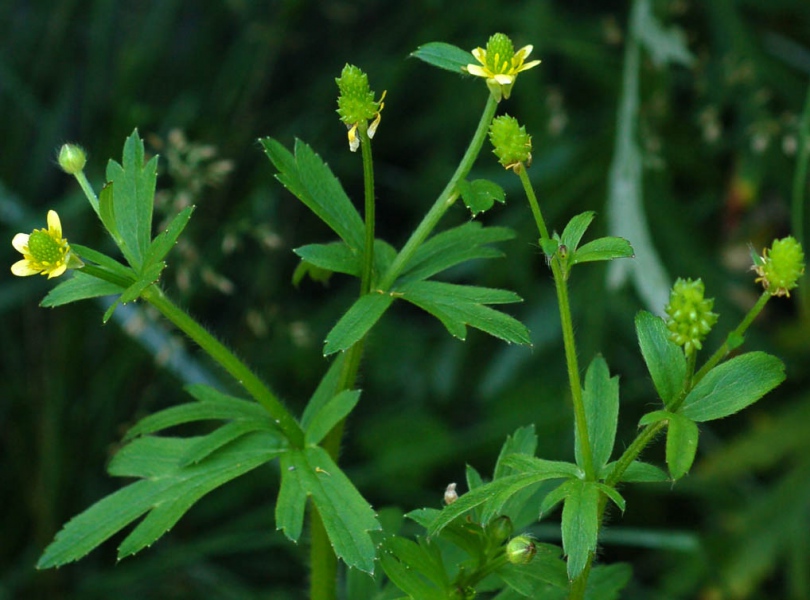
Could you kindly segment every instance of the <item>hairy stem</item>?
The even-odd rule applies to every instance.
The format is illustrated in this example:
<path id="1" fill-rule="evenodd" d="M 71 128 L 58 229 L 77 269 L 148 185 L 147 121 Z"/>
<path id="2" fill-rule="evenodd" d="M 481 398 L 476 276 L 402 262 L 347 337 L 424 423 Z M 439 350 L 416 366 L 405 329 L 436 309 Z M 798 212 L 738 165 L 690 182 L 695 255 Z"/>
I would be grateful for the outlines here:
<path id="1" fill-rule="evenodd" d="M 497 102 L 490 94 L 474 135 L 464 155 L 455 172 L 435 202 L 394 260 L 380 282 L 380 289 L 387 291 L 408 263 L 421 244 L 425 241 L 445 213 L 458 197 L 457 186 L 460 181 L 464 179 L 471 169 L 479 153 L 485 139 L 490 124 L 497 108 Z"/>
<path id="2" fill-rule="evenodd" d="M 196 343 L 241 384 L 252 397 L 267 410 L 293 447 L 302 448 L 304 443 L 304 435 L 300 426 L 268 386 L 227 348 L 185 312 L 174 304 L 157 286 L 153 285 L 144 290 L 141 296 Z"/>
<path id="3" fill-rule="evenodd" d="M 593 465 L 592 451 L 588 434 L 576 348 L 566 277 L 563 272 L 557 255 L 551 258 L 551 266 L 555 284 L 559 308 L 570 388 L 571 390 L 577 436 L 580 443 L 581 455 L 586 478 L 590 481 L 595 481 L 596 475 Z M 527 196 L 532 213 L 534 217 L 541 241 L 551 240 L 535 194 L 525 168 L 521 165 L 517 171 Z"/>

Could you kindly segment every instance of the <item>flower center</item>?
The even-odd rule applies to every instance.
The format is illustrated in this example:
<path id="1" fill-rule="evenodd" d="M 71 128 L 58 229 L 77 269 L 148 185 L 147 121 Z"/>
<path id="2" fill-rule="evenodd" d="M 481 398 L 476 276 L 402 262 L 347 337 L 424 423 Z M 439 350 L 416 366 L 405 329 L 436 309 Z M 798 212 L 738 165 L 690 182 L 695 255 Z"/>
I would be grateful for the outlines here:
<path id="1" fill-rule="evenodd" d="M 63 245 L 45 230 L 35 230 L 30 234 L 28 242 L 28 248 L 31 256 L 38 262 L 45 264 L 53 264 L 59 262 L 63 257 Z"/>
<path id="2" fill-rule="evenodd" d="M 512 60 L 514 56 L 514 47 L 511 40 L 506 36 L 502 34 L 495 34 L 489 39 L 486 50 L 486 58 L 487 66 L 492 73 L 499 74 L 509 74 L 512 69 Z"/>

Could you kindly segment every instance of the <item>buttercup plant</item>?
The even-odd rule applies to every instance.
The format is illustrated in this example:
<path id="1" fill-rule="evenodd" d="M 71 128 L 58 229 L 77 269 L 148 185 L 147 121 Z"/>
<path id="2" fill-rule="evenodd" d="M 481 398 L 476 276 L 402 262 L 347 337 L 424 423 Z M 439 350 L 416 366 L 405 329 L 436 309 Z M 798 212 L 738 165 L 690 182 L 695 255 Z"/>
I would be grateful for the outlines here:
<path id="1" fill-rule="evenodd" d="M 420 47 L 413 56 L 441 69 L 485 78 L 489 93 L 471 141 L 453 175 L 401 249 L 375 237 L 375 195 L 371 144 L 380 123 L 385 92 L 376 100 L 364 71 L 347 64 L 338 79 L 338 116 L 348 129 L 349 149 L 362 151 L 365 208 L 361 216 L 326 163 L 304 141 L 296 140 L 292 152 L 271 137 L 259 140 L 280 182 L 335 233 L 337 241 L 306 245 L 295 250 L 302 262 L 298 273 L 340 273 L 359 278 L 359 295 L 325 338 L 324 356 L 334 357 L 300 416 L 295 416 L 260 377 L 171 300 L 159 284 L 166 258 L 191 217 L 194 207 L 184 208 L 157 237 L 151 234 L 157 157 L 147 161 L 137 130 L 126 140 L 121 163 L 110 161 L 98 196 L 83 173 L 87 156 L 76 146 L 66 145 L 58 155 L 61 167 L 76 178 L 124 261 L 62 238 L 61 219 L 50 210 L 47 228 L 15 236 L 11 243 L 25 257 L 10 268 L 15 275 L 71 276 L 52 289 L 41 304 L 52 307 L 99 296 L 117 297 L 102 318 L 106 322 L 120 304 L 146 301 L 195 342 L 241 385 L 250 400 L 229 395 L 203 384 L 186 388 L 194 400 L 145 417 L 131 428 L 108 468 L 111 475 L 137 479 L 68 522 L 39 560 L 39 568 L 56 567 L 79 559 L 122 529 L 142 518 L 117 548 L 120 559 L 154 544 L 201 496 L 251 470 L 278 458 L 280 486 L 275 504 L 276 527 L 293 542 L 300 541 L 309 514 L 310 598 L 324 600 L 338 597 L 338 560 L 357 571 L 378 575 L 367 587 L 369 597 L 426 600 L 456 598 L 615 598 L 632 576 L 628 564 L 596 565 L 600 531 L 608 504 L 627 509 L 620 487 L 632 483 L 676 481 L 688 473 L 696 456 L 700 423 L 729 416 L 754 403 L 785 380 L 783 363 L 762 351 L 739 352 L 749 325 L 773 296 L 789 296 L 805 270 L 802 246 L 792 237 L 777 240 L 754 261 L 756 280 L 765 288 L 757 303 L 704 364 L 696 367 L 707 334 L 719 321 L 701 280 L 677 279 L 666 307 L 667 321 L 642 310 L 634 320 L 640 350 L 659 398 L 658 407 L 641 417 L 637 437 L 617 443 L 619 381 L 599 355 L 581 373 L 569 297 L 569 282 L 579 264 L 633 258 L 632 241 L 610 236 L 582 242 L 596 213 L 585 211 L 556 228 L 547 224 L 528 172 L 532 156 L 532 136 L 511 115 L 494 116 L 500 103 L 511 98 L 518 74 L 539 65 L 539 60 L 527 61 L 532 45 L 515 50 L 511 39 L 499 32 L 471 53 L 439 42 Z M 452 482 L 433 507 L 414 509 L 406 515 L 426 531 L 414 540 L 383 529 L 379 516 L 337 463 L 345 422 L 362 399 L 357 380 L 368 334 L 393 303 L 408 302 L 431 314 L 451 335 L 464 341 L 468 325 L 509 343 L 529 345 L 529 331 L 516 319 L 492 306 L 522 301 L 513 291 L 440 281 L 436 276 L 466 261 L 501 256 L 491 245 L 514 237 L 513 231 L 472 221 L 435 233 L 442 218 L 460 197 L 474 217 L 505 200 L 504 190 L 492 181 L 467 178 L 488 137 L 499 163 L 519 178 L 555 288 L 565 352 L 564 364 L 543 366 L 566 369 L 573 412 L 574 457 L 568 462 L 536 457 L 537 437 L 530 423 L 506 438 L 489 482 L 468 465 L 465 491 Z M 561 546 L 543 542 L 526 531 L 525 509 L 544 519 L 560 504 Z M 214 431 L 195 437 L 157 435 L 170 427 L 199 421 L 222 422 Z M 638 459 L 645 447 L 666 432 L 666 470 Z"/>

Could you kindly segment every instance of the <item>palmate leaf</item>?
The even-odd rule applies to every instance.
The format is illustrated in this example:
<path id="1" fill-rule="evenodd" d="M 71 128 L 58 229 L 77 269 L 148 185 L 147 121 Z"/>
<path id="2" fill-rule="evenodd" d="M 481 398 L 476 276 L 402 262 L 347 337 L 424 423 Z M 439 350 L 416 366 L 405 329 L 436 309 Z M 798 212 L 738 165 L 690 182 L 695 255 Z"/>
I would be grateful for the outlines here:
<path id="1" fill-rule="evenodd" d="M 109 467 L 110 474 L 123 477 L 137 477 L 141 479 L 104 498 L 68 522 L 44 552 L 37 565 L 41 569 L 59 566 L 78 560 L 119 531 L 145 514 L 145 518 L 124 540 L 118 550 L 118 559 L 129 556 L 152 544 L 173 526 L 191 506 L 206 494 L 223 484 L 275 458 L 285 451 L 281 437 L 268 432 L 255 432 L 244 436 L 220 449 L 199 463 L 182 467 L 178 459 L 195 444 L 199 443 L 201 438 L 164 438 L 147 436 L 135 440 L 123 448 L 114 458 Z"/>
<path id="2" fill-rule="evenodd" d="M 515 234 L 513 230 L 503 227 L 484 227 L 479 223 L 473 221 L 437 234 L 421 245 L 400 275 L 399 282 L 426 279 L 436 274 L 468 260 L 484 258 L 498 258 L 503 256 L 502 252 L 488 246 L 489 244 L 514 238 Z"/>
<path id="3" fill-rule="evenodd" d="M 40 306 L 47 307 L 56 307 L 80 300 L 118 294 L 122 293 L 125 289 L 117 285 L 86 274 L 76 270 L 71 277 L 65 280 L 49 291 L 42 301 Z"/>
<path id="4" fill-rule="evenodd" d="M 264 138 L 259 140 L 269 158 L 279 172 L 276 176 L 279 181 L 332 229 L 354 252 L 361 253 L 364 246 L 364 225 L 362 219 L 329 167 L 308 145 L 300 140 L 296 140 L 293 154 L 273 138 Z"/>
<path id="5" fill-rule="evenodd" d="M 305 432 L 305 442 L 308 444 L 317 444 L 342 420 L 353 410 L 360 398 L 360 390 L 344 390 L 335 396 L 316 413 Z"/>
<path id="6" fill-rule="evenodd" d="M 136 271 L 140 270 L 151 241 L 151 232 L 156 178 L 157 156 L 145 163 L 144 146 L 136 128 L 125 142 L 121 165 L 111 159 L 107 165 L 106 176 L 107 180 L 113 183 L 112 214 L 107 216 L 113 219 L 122 244 L 120 249 L 129 263 Z"/>
<path id="7" fill-rule="evenodd" d="M 360 276 L 361 266 L 361 256 L 356 252 L 352 251 L 350 247 L 343 242 L 334 242 L 326 244 L 310 244 L 294 249 L 294 253 L 307 262 L 319 268 L 334 272 L 342 273 L 356 276 Z"/>
<path id="8" fill-rule="evenodd" d="M 428 530 L 429 535 L 436 535 L 454 520 L 486 502 L 489 516 L 496 514 L 508 499 L 525 488 L 544 480 L 575 477 L 579 471 L 575 464 L 557 461 L 550 461 L 518 454 L 512 454 L 504 459 L 504 465 L 521 472 L 500 478 L 461 495 L 453 504 L 446 506 L 430 524 Z M 485 523 L 488 517 L 482 514 L 481 519 Z"/>
<path id="9" fill-rule="evenodd" d="M 290 540 L 297 541 L 302 529 L 306 498 L 310 497 L 317 508 L 336 555 L 348 565 L 373 574 L 376 549 L 369 532 L 382 529 L 373 510 L 346 476 L 332 460 L 328 453 L 320 447 L 311 446 L 301 450 L 291 450 L 282 457 L 281 466 L 282 483 L 276 506 L 276 524 Z"/>
<path id="10" fill-rule="evenodd" d="M 419 537 L 417 542 L 398 536 L 388 536 L 381 545 L 380 562 L 386 574 L 398 588 L 413 598 L 443 600 L 448 597 L 450 585 L 439 548 L 427 539 Z"/>
<path id="11" fill-rule="evenodd" d="M 327 336 L 324 349 L 324 356 L 347 349 L 360 340 L 381 317 L 394 300 L 393 296 L 389 294 L 370 293 L 359 298 L 331 330 Z"/>
<path id="12" fill-rule="evenodd" d="M 144 262 L 146 267 L 152 264 L 158 263 L 162 261 L 173 247 L 188 223 L 195 206 L 188 206 L 174 217 L 166 229 L 155 237 L 148 249 Z"/>
<path id="13" fill-rule="evenodd" d="M 399 286 L 397 292 L 403 299 L 412 303 L 439 319 L 452 335 L 462 340 L 466 339 L 466 325 L 471 326 L 511 343 L 531 344 L 529 333 L 524 325 L 512 317 L 485 305 L 519 302 L 523 300 L 515 293 L 503 290 L 430 281 L 414 281 Z"/>

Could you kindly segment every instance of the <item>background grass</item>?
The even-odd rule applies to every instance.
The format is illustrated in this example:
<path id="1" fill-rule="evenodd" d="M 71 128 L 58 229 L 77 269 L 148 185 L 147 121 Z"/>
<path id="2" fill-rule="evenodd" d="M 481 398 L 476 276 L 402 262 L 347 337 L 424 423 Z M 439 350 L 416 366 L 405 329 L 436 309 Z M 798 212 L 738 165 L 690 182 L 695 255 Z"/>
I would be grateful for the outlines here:
<path id="1" fill-rule="evenodd" d="M 188 201 L 199 206 L 163 280 L 170 292 L 260 372 L 298 413 L 324 369 L 321 340 L 357 292 L 352 282 L 335 275 L 326 287 L 306 281 L 296 290 L 290 283 L 297 245 L 331 239 L 324 227 L 277 184 L 256 139 L 269 134 L 289 145 L 296 135 L 314 146 L 341 178 L 351 197 L 361 198 L 359 157 L 347 152 L 345 130 L 335 117 L 336 78 L 346 61 L 363 67 L 376 91 L 389 90 L 375 147 L 380 236 L 399 245 L 441 189 L 460 156 L 487 96 L 479 80 L 457 78 L 406 57 L 420 44 L 441 40 L 471 49 L 501 30 L 521 45 L 531 43 L 543 65 L 523 75 L 506 107 L 535 137 L 531 173 L 551 225 L 589 208 L 600 212 L 595 228 L 604 234 L 607 177 L 613 153 L 629 5 L 621 2 L 282 1 L 248 2 L 9 0 L 0 5 L 0 238 L 43 226 L 46 209 L 59 210 L 69 240 L 109 249 L 77 186 L 55 166 L 55 151 L 64 141 L 80 142 L 89 152 L 88 176 L 99 187 L 108 157 L 119 159 L 123 140 L 136 126 L 162 159 L 160 209 L 166 215 Z M 16 279 L 6 270 L 0 286 L 0 507 L 0 598 L 300 598 L 305 594 L 305 551 L 276 535 L 271 506 L 276 490 L 273 468 L 261 469 L 206 498 L 152 549 L 114 566 L 114 543 L 59 571 L 35 572 L 33 563 L 62 523 L 120 485 L 102 470 L 127 426 L 154 409 L 184 401 L 183 382 L 226 379 L 184 341 L 140 311 L 101 327 L 102 305 L 89 301 L 50 311 L 36 306 L 51 285 L 42 278 Z M 658 68 L 644 55 L 638 128 L 646 166 L 644 204 L 657 249 L 670 276 L 702 277 L 721 317 L 718 330 L 733 327 L 757 293 L 748 271 L 746 243 L 763 244 L 790 231 L 790 201 L 799 123 L 810 76 L 810 13 L 804 0 L 714 0 L 706 3 L 661 0 L 653 4 L 663 23 L 681 26 L 696 60 L 691 68 Z M 488 473 L 505 436 L 522 424 L 535 423 L 546 459 L 572 456 L 570 410 L 552 287 L 515 181 L 484 151 L 474 173 L 505 185 L 509 202 L 484 216 L 485 223 L 512 226 L 519 235 L 503 247 L 510 257 L 454 272 L 455 279 L 517 290 L 527 301 L 512 311 L 532 329 L 534 349 L 513 348 L 473 332 L 466 343 L 451 339 L 435 320 L 401 306 L 387 315 L 371 341 L 364 367 L 362 403 L 350 422 L 342 459 L 354 481 L 376 507 L 438 506 L 446 483 L 462 480 L 465 462 Z M 628 490 L 628 514 L 612 516 L 600 550 L 605 561 L 630 560 L 636 573 L 628 598 L 810 598 L 810 440 L 805 431 L 810 413 L 807 296 L 796 295 L 788 302 L 774 302 L 749 335 L 748 347 L 774 352 L 788 363 L 789 382 L 744 414 L 702 427 L 699 460 L 691 476 L 674 487 L 639 486 Z M 606 292 L 603 267 L 580 268 L 572 285 L 582 364 L 601 351 L 622 381 L 622 437 L 627 444 L 653 396 L 632 332 L 632 316 L 644 305 L 631 287 Z M 4 265 L 17 260 L 9 242 L 0 248 Z M 537 535 L 554 537 L 555 527 L 541 523 Z M 457 206 L 447 223 L 469 219 Z M 647 459 L 661 460 L 659 447 Z"/>

